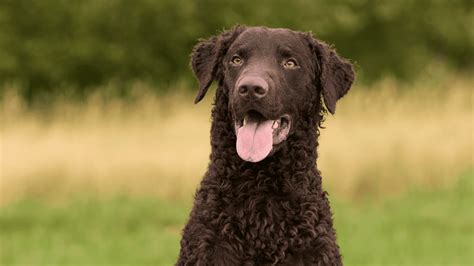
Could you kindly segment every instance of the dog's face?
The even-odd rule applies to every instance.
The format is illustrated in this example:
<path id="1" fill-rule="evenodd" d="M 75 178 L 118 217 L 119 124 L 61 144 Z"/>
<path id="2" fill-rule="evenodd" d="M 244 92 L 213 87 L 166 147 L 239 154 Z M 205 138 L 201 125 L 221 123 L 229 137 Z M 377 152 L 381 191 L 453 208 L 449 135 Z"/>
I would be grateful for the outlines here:
<path id="1" fill-rule="evenodd" d="M 328 110 L 334 114 L 336 101 L 344 95 L 351 86 L 354 76 L 351 65 L 341 59 L 326 45 L 314 39 L 310 35 L 285 29 L 273 29 L 262 27 L 237 27 L 232 30 L 212 38 L 197 45 L 192 55 L 192 66 L 201 86 L 196 102 L 202 99 L 212 81 L 216 79 L 228 89 L 229 104 L 236 136 L 236 150 L 241 159 L 251 162 L 258 162 L 269 156 L 281 147 L 294 130 L 301 115 L 310 115 L 304 110 L 315 104 L 319 104 L 321 91 Z M 314 103 L 308 101 L 319 101 Z"/>

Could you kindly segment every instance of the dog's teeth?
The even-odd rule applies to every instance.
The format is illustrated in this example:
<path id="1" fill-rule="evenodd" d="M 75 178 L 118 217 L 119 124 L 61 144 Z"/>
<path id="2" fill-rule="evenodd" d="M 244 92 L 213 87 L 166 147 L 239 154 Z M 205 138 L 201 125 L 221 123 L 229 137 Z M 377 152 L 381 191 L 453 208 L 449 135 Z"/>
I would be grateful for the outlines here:
<path id="1" fill-rule="evenodd" d="M 245 117 L 243 121 L 243 125 L 244 127 L 247 123 L 247 117 Z"/>
<path id="2" fill-rule="evenodd" d="M 277 129 L 280 125 L 279 126 L 279 121 L 276 120 L 273 122 L 272 129 Z"/>

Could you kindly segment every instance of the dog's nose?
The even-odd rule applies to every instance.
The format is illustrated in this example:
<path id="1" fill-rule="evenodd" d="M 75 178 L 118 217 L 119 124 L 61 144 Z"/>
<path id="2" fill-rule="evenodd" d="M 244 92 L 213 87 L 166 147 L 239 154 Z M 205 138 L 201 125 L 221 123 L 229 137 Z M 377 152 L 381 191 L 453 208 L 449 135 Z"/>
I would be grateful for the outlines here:
<path id="1" fill-rule="evenodd" d="M 239 83 L 238 88 L 238 92 L 241 97 L 246 97 L 261 98 L 267 95 L 268 91 L 268 83 L 263 79 L 259 77 L 247 77 L 242 79 Z"/>

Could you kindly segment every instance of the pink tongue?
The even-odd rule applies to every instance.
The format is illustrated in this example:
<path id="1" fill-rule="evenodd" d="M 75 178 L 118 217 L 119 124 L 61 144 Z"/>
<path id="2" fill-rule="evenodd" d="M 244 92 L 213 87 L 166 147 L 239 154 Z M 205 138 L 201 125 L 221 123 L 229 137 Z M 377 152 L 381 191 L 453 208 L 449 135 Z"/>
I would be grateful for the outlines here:
<path id="1" fill-rule="evenodd" d="M 272 128 L 273 120 L 267 120 L 265 121 L 248 121 L 246 125 L 238 129 L 236 146 L 238 155 L 245 161 L 254 162 L 258 162 L 262 160 L 271 152 L 273 144 L 273 130 Z"/>

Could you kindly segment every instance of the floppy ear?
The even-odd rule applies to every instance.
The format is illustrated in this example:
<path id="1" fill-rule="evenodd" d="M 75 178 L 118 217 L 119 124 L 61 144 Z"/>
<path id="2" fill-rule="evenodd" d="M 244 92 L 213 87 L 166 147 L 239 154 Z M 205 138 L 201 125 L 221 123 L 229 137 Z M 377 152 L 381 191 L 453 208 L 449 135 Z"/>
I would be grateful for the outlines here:
<path id="1" fill-rule="evenodd" d="M 309 34 L 306 36 L 309 37 L 313 51 L 316 57 L 316 64 L 318 69 L 317 78 L 319 77 L 319 82 L 322 92 L 325 104 L 327 109 L 331 114 L 335 114 L 336 102 L 346 94 L 350 88 L 354 80 L 355 76 L 352 65 L 350 62 L 338 56 L 334 50 L 325 43 L 315 39 Z"/>
<path id="2" fill-rule="evenodd" d="M 199 90 L 194 102 L 197 103 L 203 99 L 209 87 L 214 80 L 222 78 L 220 68 L 221 62 L 230 45 L 245 28 L 242 26 L 237 26 L 232 29 L 223 32 L 219 35 L 211 37 L 208 39 L 201 40 L 194 48 L 191 57 L 191 66 L 196 77 L 199 83 Z"/>

